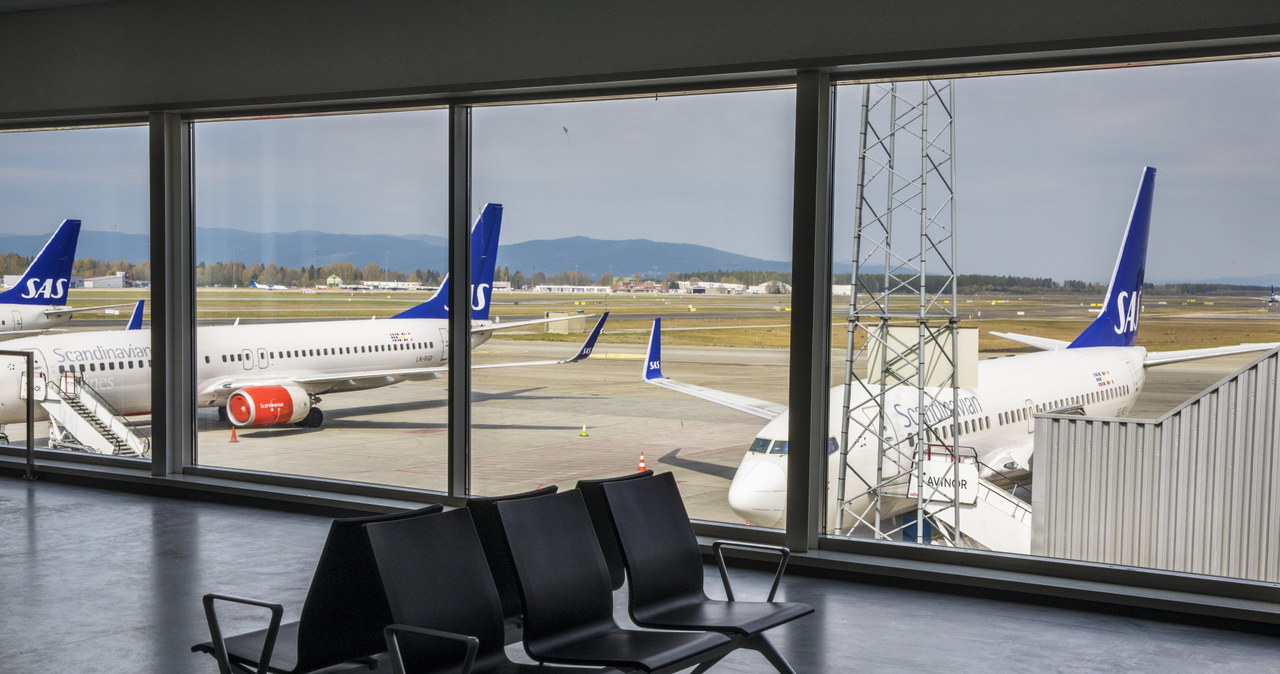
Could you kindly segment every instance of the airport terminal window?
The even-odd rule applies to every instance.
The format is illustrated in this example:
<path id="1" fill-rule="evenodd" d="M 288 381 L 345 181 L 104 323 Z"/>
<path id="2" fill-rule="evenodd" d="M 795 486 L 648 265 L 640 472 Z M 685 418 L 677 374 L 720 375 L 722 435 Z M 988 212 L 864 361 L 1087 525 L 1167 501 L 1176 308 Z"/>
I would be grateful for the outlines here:
<path id="1" fill-rule="evenodd" d="M 403 342 L 404 321 L 385 320 L 428 299 L 447 267 L 448 114 L 443 108 L 396 111 L 193 121 L 192 152 L 196 239 L 196 310 L 202 326 L 196 329 L 197 351 L 221 352 L 223 363 L 200 364 L 198 383 L 232 375 L 243 385 L 224 400 L 201 400 L 197 409 L 197 463 L 205 465 L 434 490 L 446 488 L 446 380 L 401 380 L 384 372 L 415 367 L 414 355 L 404 350 L 353 348 L 345 343 L 386 344 Z M 272 348 L 283 336 L 295 344 L 289 349 Z M 232 425 L 238 423 L 237 444 L 229 444 Z M 316 384 L 305 381 L 328 376 L 335 380 Z M 247 420 L 243 412 L 251 405 L 257 413 Z"/>
<path id="2" fill-rule="evenodd" d="M 976 401 L 958 427 L 986 476 L 1001 470 L 1009 477 L 982 484 L 1008 497 L 1011 515 L 997 521 L 970 505 L 952 507 L 947 495 L 925 496 L 935 511 L 960 512 L 959 534 L 973 547 L 1040 555 L 1062 531 L 1051 530 L 1009 484 L 1035 489 L 1032 455 L 1036 415 L 1082 408 L 1088 416 L 1156 419 L 1214 382 L 1171 368 L 1146 368 L 1145 381 L 1090 350 L 1083 330 L 1097 320 L 1118 336 L 1136 328 L 1136 343 L 1153 353 L 1266 340 L 1242 316 L 1261 313 L 1266 292 L 1250 294 L 1246 284 L 1266 290 L 1270 259 L 1251 251 L 1260 231 L 1252 225 L 1274 210 L 1275 153 L 1280 150 L 1280 131 L 1263 121 L 1275 107 L 1274 92 L 1254 85 L 1278 75 L 1280 60 L 1260 59 L 972 78 L 954 80 L 956 191 L 959 213 L 955 257 L 959 261 L 955 312 L 961 326 L 980 326 L 977 385 L 958 394 Z M 864 86 L 837 86 L 835 198 L 835 314 L 848 308 L 856 188 L 862 179 L 856 169 Z M 1130 214 L 1138 211 L 1134 194 L 1146 165 L 1157 168 L 1144 285 L 1115 289 L 1124 298 L 1103 305 Z M 1138 558 L 1137 541 L 1162 548 L 1165 561 L 1148 560 L 1150 567 L 1177 571 L 1173 561 L 1193 558 L 1192 543 L 1148 540 L 1144 532 L 1099 531 L 1093 561 L 1129 566 Z M 1064 354 L 1098 359 L 1061 370 L 1038 370 L 1036 349 L 988 335 L 997 331 L 1086 343 Z M 916 403 L 906 401 L 885 414 L 895 438 L 918 437 Z M 882 493 L 878 513 L 893 512 L 893 528 L 917 506 L 892 482 Z M 1231 557 L 1251 554 L 1241 546 L 1218 547 L 1218 532 L 1204 532 L 1204 548 L 1214 547 L 1216 557 L 1196 573 L 1229 567 Z M 1214 275 L 1250 279 L 1205 302 L 1190 285 Z M 1203 340 L 1183 322 L 1188 311 L 1232 334 Z M 1246 361 L 1234 356 L 1196 361 L 1197 366 L 1224 378 Z M 1080 465 L 1055 465 L 1054 470 L 1091 471 L 1102 459 L 1089 457 L 1092 446 L 1070 448 Z M 895 221 L 894 241 L 920 240 L 919 217 Z M 871 276 L 905 284 L 899 295 L 914 297 L 909 274 L 877 267 Z M 1143 298 L 1113 330 L 1104 307 Z M 941 438 L 952 442 L 951 416 L 946 410 L 928 416 Z M 1054 505 L 1088 521 L 1080 503 L 1112 499 L 1111 494 Z M 953 535 L 954 521 L 932 523 L 934 543 Z M 1045 249 L 1043 235 L 1069 229 L 1078 235 Z M 831 361 L 846 361 L 844 329 L 839 326 Z M 1134 454 L 1131 463 L 1147 481 L 1159 466 L 1140 467 L 1149 454 Z M 842 536 L 870 539 L 877 534 L 856 521 Z M 1201 495 L 1175 507 L 1209 508 L 1218 495 Z M 999 411 L 990 401 L 1025 400 L 1023 407 Z M 921 473 L 935 479 L 943 468 L 921 463 Z M 1204 221 L 1218 223 L 1211 241 L 1202 237 Z M 899 158 L 899 167 L 922 159 L 919 151 Z M 868 452 L 861 466 L 874 472 L 876 457 Z M 1014 356 L 990 358 L 987 353 L 1016 350 Z M 1095 441 L 1100 447 L 1109 430 L 1102 429 Z M 1150 437 L 1136 436 L 1126 443 L 1146 443 Z M 1049 497 L 1036 493 L 1038 508 Z M 1253 510 L 1266 510 L 1260 496 Z M 827 512 L 839 509 L 832 496 Z M 1032 536 L 1030 526 L 1046 526 Z"/>
<path id="3" fill-rule="evenodd" d="M 85 355 L 106 344 L 137 345 L 148 343 L 148 322 L 135 334 L 121 334 L 138 300 L 150 300 L 148 130 L 141 125 L 105 127 L 15 130 L 0 135 L 0 235 L 7 243 L 0 249 L 6 295 L 0 299 L 5 320 L 0 326 L 0 336 L 15 337 L 13 331 L 28 332 L 4 343 L 5 349 L 37 348 L 39 372 L 63 374 L 56 386 L 37 388 L 37 396 L 69 398 L 83 395 L 89 389 L 110 397 L 112 383 L 125 383 L 125 375 L 91 376 L 109 368 L 86 368 Z M 59 426 L 50 426 L 45 409 L 37 404 L 34 445 L 39 448 L 87 448 L 84 453 L 135 457 L 142 452 L 120 452 L 112 443 L 83 430 L 78 437 L 67 428 L 75 422 L 69 418 Z M 14 400 L 4 406 L 0 428 L 10 445 L 26 446 L 25 401 Z M 136 427 L 136 438 L 149 436 L 147 417 L 141 416 Z M 149 399 L 137 401 L 135 412 L 149 412 Z M 79 308 L 75 313 L 45 313 L 50 309 Z M 3 389 L 11 393 L 20 390 L 16 379 Z M 75 377 L 78 386 L 66 386 Z"/>
<path id="4" fill-rule="evenodd" d="M 789 296 L 795 99 L 791 89 L 480 107 L 473 111 L 473 212 L 489 201 L 505 205 L 491 314 L 506 322 L 564 316 L 564 324 L 526 327 L 552 340 L 533 350 L 529 337 L 499 332 L 473 352 L 478 363 L 570 358 L 604 311 L 612 313 L 589 359 L 571 365 L 475 370 L 471 395 L 474 492 L 489 495 L 518 492 L 552 483 L 568 489 L 579 479 L 628 474 L 640 466 L 675 473 L 693 519 L 740 523 L 744 518 L 729 504 L 729 485 L 767 423 L 763 418 L 644 383 L 639 373 L 654 315 L 662 318 L 663 375 L 784 405 L 788 398 Z M 520 252 L 541 246 L 546 250 L 534 257 Z M 683 259 L 674 252 L 695 250 L 699 251 Z M 762 456 L 773 463 L 786 456 Z M 782 526 L 772 518 L 759 524 Z"/>

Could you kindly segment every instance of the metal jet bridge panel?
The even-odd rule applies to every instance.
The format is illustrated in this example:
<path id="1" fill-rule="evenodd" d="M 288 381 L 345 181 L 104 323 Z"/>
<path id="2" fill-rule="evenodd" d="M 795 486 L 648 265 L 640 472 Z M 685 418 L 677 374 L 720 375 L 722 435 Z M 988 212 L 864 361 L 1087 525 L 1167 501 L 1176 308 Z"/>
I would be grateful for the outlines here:
<path id="1" fill-rule="evenodd" d="M 1032 554 L 1061 558 L 1280 583 L 1280 578 L 1280 486 L 1280 350 L 1273 350 L 1157 420 L 1102 419 L 1056 415 L 1037 416 L 1035 438 Z"/>

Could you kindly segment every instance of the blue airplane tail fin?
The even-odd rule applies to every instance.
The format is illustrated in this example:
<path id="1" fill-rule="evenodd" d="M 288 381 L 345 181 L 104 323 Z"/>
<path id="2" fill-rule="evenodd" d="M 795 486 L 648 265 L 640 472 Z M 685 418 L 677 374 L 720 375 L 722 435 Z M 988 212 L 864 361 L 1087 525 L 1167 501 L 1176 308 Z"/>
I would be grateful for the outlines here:
<path id="1" fill-rule="evenodd" d="M 1129 221 L 1101 313 L 1067 348 L 1102 346 L 1135 346 L 1141 307 L 1141 296 L 1145 273 L 1145 265 L 1156 168 L 1145 167 Z"/>
<path id="2" fill-rule="evenodd" d="M 0 293 L 0 303 L 44 305 L 66 305 L 76 247 L 81 226 L 81 220 L 68 219 L 63 221 L 33 260 L 17 284 L 13 287 Z"/>
<path id="3" fill-rule="evenodd" d="M 471 319 L 476 320 L 487 320 L 489 316 L 493 282 L 495 271 L 503 208 L 501 204 L 489 203 L 483 209 L 472 230 L 471 239 Z M 393 316 L 393 318 L 448 318 L 450 279 L 447 275 L 434 295 L 425 302 Z"/>

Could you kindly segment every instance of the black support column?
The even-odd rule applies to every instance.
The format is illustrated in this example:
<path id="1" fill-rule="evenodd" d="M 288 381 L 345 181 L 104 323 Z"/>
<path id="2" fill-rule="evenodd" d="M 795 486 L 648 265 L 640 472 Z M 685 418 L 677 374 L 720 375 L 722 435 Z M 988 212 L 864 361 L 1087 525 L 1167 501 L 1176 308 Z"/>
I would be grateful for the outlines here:
<path id="1" fill-rule="evenodd" d="M 194 245 L 192 216 L 191 147 L 190 125 L 174 113 L 158 112 L 149 115 L 151 311 L 152 474 L 156 476 L 178 473 L 195 462 L 195 347 L 194 320 L 195 304 L 193 271 Z"/>
<path id="2" fill-rule="evenodd" d="M 826 491 L 823 470 L 826 453 L 830 347 L 832 205 L 831 182 L 834 127 L 834 91 L 827 73 L 804 71 L 797 75 L 796 101 L 792 267 L 793 275 L 789 388 L 789 444 L 786 513 L 786 543 L 793 551 L 802 552 L 816 546 Z"/>
<path id="3" fill-rule="evenodd" d="M 452 497 L 470 494 L 470 418 L 471 363 L 470 312 L 472 290 L 470 286 L 471 232 L 471 107 L 462 105 L 455 105 L 450 108 L 449 166 L 449 276 L 451 280 L 448 298 L 450 310 L 449 324 L 448 441 L 448 492 Z"/>

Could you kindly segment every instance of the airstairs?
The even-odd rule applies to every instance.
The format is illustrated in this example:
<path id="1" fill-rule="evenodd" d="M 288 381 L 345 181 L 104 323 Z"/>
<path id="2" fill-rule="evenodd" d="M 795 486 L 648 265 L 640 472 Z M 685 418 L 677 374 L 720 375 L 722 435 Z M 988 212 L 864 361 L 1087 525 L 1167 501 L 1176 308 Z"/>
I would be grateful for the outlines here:
<path id="1" fill-rule="evenodd" d="M 1021 476 L 1005 474 L 980 462 L 974 448 L 928 443 L 919 454 L 914 451 L 895 462 L 891 461 L 880 473 L 881 482 L 853 496 L 845 505 L 843 531 L 851 536 L 855 530 L 871 531 L 877 538 L 890 539 L 901 536 L 903 540 L 953 547 L 973 548 L 1026 554 L 1030 554 L 1032 517 L 1030 486 L 1021 483 Z M 927 522 L 922 531 L 917 532 L 918 520 Z"/>
<path id="2" fill-rule="evenodd" d="M 942 541 L 962 539 L 969 544 L 964 547 L 977 547 L 997 551 L 1030 554 L 1031 542 L 1032 510 L 1030 505 L 983 479 L 977 479 L 977 497 L 970 503 L 960 502 L 958 512 L 954 501 L 946 499 L 926 501 L 923 510 L 934 526 L 944 531 Z"/>
<path id="3" fill-rule="evenodd" d="M 131 457 L 150 457 L 150 439 L 139 434 L 135 426 L 123 418 L 79 377 L 73 373 L 64 373 L 58 383 L 49 382 L 47 389 L 48 393 L 40 403 L 50 417 L 50 446 L 55 448 Z"/>

